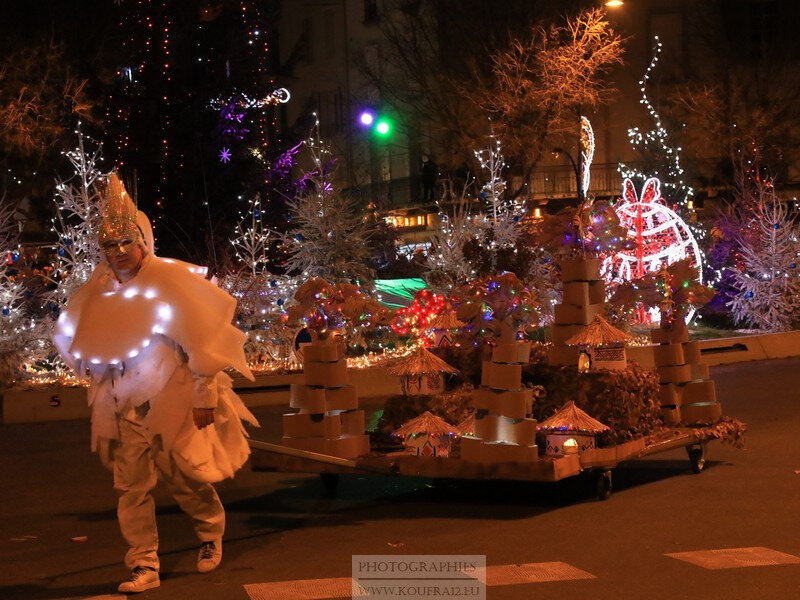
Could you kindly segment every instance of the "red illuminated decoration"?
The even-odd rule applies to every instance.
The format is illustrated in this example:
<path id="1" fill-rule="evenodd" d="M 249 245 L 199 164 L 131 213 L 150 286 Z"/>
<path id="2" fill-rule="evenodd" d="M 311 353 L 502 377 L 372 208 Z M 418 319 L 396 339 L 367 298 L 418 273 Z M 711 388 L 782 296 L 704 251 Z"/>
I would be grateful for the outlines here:
<path id="1" fill-rule="evenodd" d="M 697 272 L 698 283 L 702 283 L 701 269 L 702 263 L 699 247 L 689 227 L 673 210 L 666 206 L 660 192 L 660 181 L 656 178 L 650 178 L 645 182 L 640 198 L 637 193 L 631 180 L 626 178 L 623 183 L 623 201 L 615 208 L 622 226 L 628 230 L 628 238 L 634 242 L 632 250 L 620 250 L 605 260 L 604 269 L 605 278 L 614 283 L 626 282 L 644 277 L 647 273 L 659 271 L 664 264 L 670 265 L 687 258 L 690 266 Z M 654 311 L 648 315 L 641 307 L 639 317 L 642 322 L 658 319 L 658 313 Z"/>
<path id="2" fill-rule="evenodd" d="M 429 327 L 434 318 L 446 308 L 446 300 L 444 296 L 435 294 L 426 288 L 416 294 L 414 300 L 410 306 L 398 310 L 391 325 L 393 331 L 399 335 L 409 335 L 419 338 Z"/>

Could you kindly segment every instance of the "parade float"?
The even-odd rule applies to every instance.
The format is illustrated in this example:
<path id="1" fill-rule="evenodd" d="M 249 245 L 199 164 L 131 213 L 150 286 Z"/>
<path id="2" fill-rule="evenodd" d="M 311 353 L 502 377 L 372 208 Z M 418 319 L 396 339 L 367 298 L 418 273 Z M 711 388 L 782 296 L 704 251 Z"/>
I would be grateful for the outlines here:
<path id="1" fill-rule="evenodd" d="M 569 336 L 558 334 L 564 349 L 575 349 L 575 356 L 555 351 L 531 351 L 536 344 L 520 339 L 524 324 L 538 314 L 533 297 L 513 274 L 473 281 L 455 301 L 462 328 L 449 352 L 451 357 L 461 347 L 475 363 L 472 375 L 462 373 L 455 389 L 415 385 L 409 397 L 409 384 L 432 372 L 456 372 L 453 367 L 421 346 L 393 369 L 405 382 L 405 400 L 399 400 L 407 409 L 382 418 L 384 428 L 399 442 L 393 447 L 376 443 L 346 455 L 294 442 L 285 427 L 298 418 L 309 419 L 323 436 L 330 418 L 346 419 L 357 405 L 323 407 L 334 410 L 313 414 L 305 404 L 296 416 L 285 415 L 283 444 L 251 441 L 253 470 L 319 473 L 332 494 L 342 473 L 476 480 L 555 481 L 582 475 L 591 481 L 598 497 L 606 500 L 612 491 L 612 471 L 621 463 L 684 447 L 694 473 L 704 469 L 707 445 L 717 439 L 740 445 L 745 426 L 737 420 L 722 416 L 722 408 L 696 342 L 689 341 L 684 318 L 689 308 L 705 301 L 704 289 L 694 285 L 692 266 L 685 263 L 653 273 L 646 306 L 660 309 L 660 326 L 652 331 L 653 370 L 625 360 L 624 345 L 629 336 L 608 323 L 602 315 L 603 300 L 591 303 L 590 287 L 599 285 L 598 260 L 571 256 L 566 276 L 571 284 L 569 294 L 570 324 L 555 323 L 552 328 L 569 327 Z M 305 388 L 319 394 L 340 394 L 350 389 L 345 370 L 337 381 L 306 379 Z M 437 400 L 460 391 L 468 414 L 462 420 L 453 411 L 436 410 Z M 321 343 L 311 342 L 304 369 L 315 374 Z M 289 314 L 302 314 L 319 329 L 319 314 L 304 297 L 303 309 Z M 590 368 L 579 367 L 579 347 L 594 358 Z M 330 365 L 342 360 L 338 351 L 330 350 Z M 410 417 L 410 406 L 430 407 Z M 624 300 L 637 306 L 645 294 Z M 349 419 L 349 423 L 363 426 L 363 419 Z M 317 280 L 315 290 L 325 287 Z"/>

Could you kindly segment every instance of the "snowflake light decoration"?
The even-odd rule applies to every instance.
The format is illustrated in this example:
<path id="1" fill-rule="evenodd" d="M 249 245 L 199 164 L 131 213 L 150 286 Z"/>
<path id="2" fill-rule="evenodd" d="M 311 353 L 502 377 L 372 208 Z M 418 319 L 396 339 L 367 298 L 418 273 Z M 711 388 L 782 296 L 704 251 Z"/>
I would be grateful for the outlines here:
<path id="1" fill-rule="evenodd" d="M 230 149 L 228 148 L 222 148 L 219 155 L 221 163 L 226 163 L 230 162 L 232 154 Z"/>

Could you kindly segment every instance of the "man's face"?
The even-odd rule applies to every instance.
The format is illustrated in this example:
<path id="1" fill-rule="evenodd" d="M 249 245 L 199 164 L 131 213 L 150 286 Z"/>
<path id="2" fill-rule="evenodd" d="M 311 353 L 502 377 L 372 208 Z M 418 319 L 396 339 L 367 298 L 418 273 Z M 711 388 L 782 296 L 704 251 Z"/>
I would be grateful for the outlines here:
<path id="1" fill-rule="evenodd" d="M 127 238 L 107 240 L 100 245 L 103 251 L 109 264 L 115 273 L 120 279 L 133 277 L 139 271 L 143 257 L 143 252 L 140 246 L 133 239 Z"/>

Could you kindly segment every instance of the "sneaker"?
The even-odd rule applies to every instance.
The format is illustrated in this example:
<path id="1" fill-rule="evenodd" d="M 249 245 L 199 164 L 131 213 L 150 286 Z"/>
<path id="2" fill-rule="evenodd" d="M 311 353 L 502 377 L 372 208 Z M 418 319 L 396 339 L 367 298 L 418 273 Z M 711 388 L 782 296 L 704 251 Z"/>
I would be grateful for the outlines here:
<path id="1" fill-rule="evenodd" d="M 152 568 L 148 567 L 136 566 L 132 571 L 129 579 L 121 583 L 118 587 L 118 591 L 124 593 L 137 593 L 160 586 L 159 572 Z"/>
<path id="2" fill-rule="evenodd" d="M 211 571 L 215 569 L 220 564 L 222 556 L 222 547 L 221 540 L 215 541 L 202 542 L 197 561 L 197 568 L 198 572 L 203 573 Z"/>

